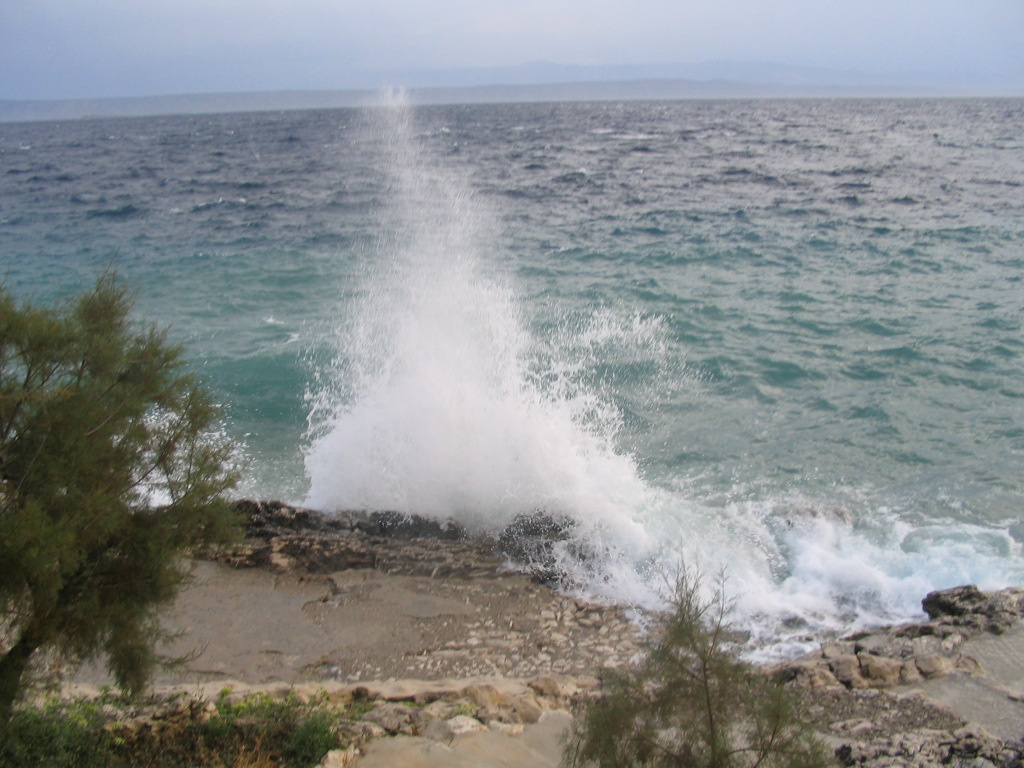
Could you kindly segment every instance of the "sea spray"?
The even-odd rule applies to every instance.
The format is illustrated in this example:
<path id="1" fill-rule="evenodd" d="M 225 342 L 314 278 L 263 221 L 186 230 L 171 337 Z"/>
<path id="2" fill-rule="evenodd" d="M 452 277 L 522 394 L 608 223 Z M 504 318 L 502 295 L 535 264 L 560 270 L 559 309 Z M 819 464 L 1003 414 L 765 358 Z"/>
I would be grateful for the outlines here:
<path id="1" fill-rule="evenodd" d="M 736 625 L 749 632 L 752 658 L 797 654 L 825 634 L 917 617 L 925 591 L 970 581 L 995 588 L 1023 578 L 1019 543 L 1007 531 L 950 518 L 916 523 L 913 497 L 896 500 L 889 489 L 847 488 L 837 481 L 788 488 L 774 475 L 725 487 L 716 474 L 710 493 L 699 472 L 669 461 L 650 472 L 652 452 L 635 448 L 682 410 L 703 406 L 701 421 L 714 430 L 715 382 L 686 366 L 668 318 L 597 300 L 597 306 L 566 312 L 523 302 L 517 285 L 494 257 L 501 240 L 496 213 L 470 192 L 451 159 L 431 161 L 418 145 L 431 137 L 416 133 L 409 108 L 396 103 L 376 110 L 373 131 L 382 137 L 387 181 L 375 248 L 365 256 L 362 282 L 342 301 L 334 335 L 338 352 L 310 394 L 311 418 L 305 461 L 311 489 L 305 503 L 323 509 L 389 509 L 446 519 L 451 516 L 475 530 L 499 531 L 518 515 L 540 512 L 574 521 L 573 539 L 555 550 L 558 564 L 586 594 L 654 607 L 680 567 L 724 575 Z M 679 456 L 692 449 L 667 432 L 668 452 Z M 776 380 L 765 408 L 784 396 Z M 735 433 L 740 444 L 756 435 Z"/>
<path id="2" fill-rule="evenodd" d="M 548 349 L 545 355 L 529 334 L 513 285 L 485 259 L 495 240 L 495 219 L 450 168 L 429 164 L 418 151 L 407 107 L 393 103 L 378 110 L 388 156 L 389 200 L 382 212 L 382 235 L 367 274 L 363 299 L 343 309 L 336 365 L 321 391 L 315 392 L 311 443 L 305 457 L 310 486 L 307 504 L 322 508 L 392 509 L 444 519 L 452 516 L 474 529 L 498 531 L 518 515 L 539 511 L 574 518 L 593 545 L 605 535 L 639 552 L 647 545 L 644 527 L 629 517 L 646 491 L 630 455 L 614 450 L 615 411 L 574 375 L 579 369 Z"/>

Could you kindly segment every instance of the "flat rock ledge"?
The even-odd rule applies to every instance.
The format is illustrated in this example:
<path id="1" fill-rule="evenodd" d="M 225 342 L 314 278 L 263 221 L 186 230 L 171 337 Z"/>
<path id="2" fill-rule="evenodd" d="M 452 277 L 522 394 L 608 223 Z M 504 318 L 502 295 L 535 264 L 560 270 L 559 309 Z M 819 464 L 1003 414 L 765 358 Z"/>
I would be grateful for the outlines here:
<path id="1" fill-rule="evenodd" d="M 235 569 L 252 569 L 277 574 L 279 580 L 301 580 L 309 587 L 318 584 L 322 592 L 302 609 L 322 627 L 333 621 L 375 621 L 384 591 L 379 589 L 382 578 L 392 579 L 406 601 L 398 620 L 413 623 L 403 631 L 416 637 L 416 651 L 382 641 L 376 649 L 327 653 L 305 664 L 306 676 L 350 682 L 391 677 L 435 679 L 490 675 L 522 679 L 551 674 L 589 674 L 595 669 L 625 666 L 640 652 L 641 630 L 620 606 L 586 600 L 549 588 L 562 585 L 550 561 L 551 547 L 566 536 L 560 523 L 543 515 L 520 518 L 495 535 L 472 535 L 453 521 L 441 522 L 390 512 L 341 512 L 329 515 L 282 502 L 237 501 L 247 523 L 244 541 L 207 554 L 208 559 Z"/>
<path id="2" fill-rule="evenodd" d="M 361 701 L 368 710 L 352 728 L 351 748 L 328 755 L 322 767 L 396 765 L 462 766 L 559 765 L 558 737 L 571 723 L 572 713 L 600 690 L 599 669 L 626 666 L 641 651 L 641 632 L 620 607 L 592 603 L 547 590 L 541 585 L 564 586 L 549 554 L 568 538 L 568 526 L 543 514 L 522 518 L 497 534 L 475 537 L 453 521 L 439 522 L 387 512 L 343 512 L 331 515 L 276 502 L 238 501 L 247 522 L 246 538 L 237 545 L 206 554 L 206 558 L 234 569 L 252 569 L 322 586 L 324 595 L 302 609 L 319 617 L 334 607 L 374 601 L 372 576 L 351 576 L 377 573 L 399 578 L 408 595 L 444 601 L 447 608 L 410 612 L 423 636 L 423 652 L 398 659 L 391 653 L 353 663 L 342 654 L 326 656 L 304 667 L 306 680 L 257 685 L 254 689 L 324 696 L 342 706 Z M 987 592 L 968 586 L 928 594 L 923 603 L 928 621 L 874 630 L 823 643 L 813 654 L 764 670 L 781 678 L 796 694 L 802 708 L 843 766 L 955 766 L 1024 768 L 1024 666 L 1014 654 L 1024 654 L 1024 588 Z M 502 614 L 484 601 L 474 608 L 481 612 L 451 621 L 456 603 L 479 603 L 474 591 L 501 580 L 508 584 Z M 488 762 L 488 755 L 513 747 L 524 755 L 520 762 Z M 539 588 L 547 594 L 520 606 L 515 601 Z M 992 639 L 1009 645 L 993 656 Z M 224 687 L 224 677 L 206 685 Z M 250 688 L 237 683 L 238 696 Z"/>

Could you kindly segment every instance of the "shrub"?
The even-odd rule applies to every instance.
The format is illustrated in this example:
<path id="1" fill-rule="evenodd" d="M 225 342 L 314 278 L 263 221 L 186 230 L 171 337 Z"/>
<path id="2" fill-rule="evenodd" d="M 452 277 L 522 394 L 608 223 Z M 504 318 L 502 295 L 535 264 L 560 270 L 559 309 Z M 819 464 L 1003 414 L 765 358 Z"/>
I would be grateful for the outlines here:
<path id="1" fill-rule="evenodd" d="M 181 351 L 156 328 L 133 323 L 129 294 L 113 275 L 104 276 L 72 305 L 51 310 L 18 304 L 0 285 L 0 734 L 6 728 L 33 657 L 42 649 L 59 662 L 77 662 L 102 653 L 120 686 L 140 692 L 156 660 L 153 647 L 160 635 L 156 610 L 173 599 L 188 573 L 184 556 L 191 548 L 226 538 L 235 519 L 222 495 L 236 482 L 230 467 L 231 446 L 210 436 L 218 414 L 209 397 L 184 368 Z"/>
<path id="2" fill-rule="evenodd" d="M 310 768 L 318 764 L 327 752 L 342 745 L 336 729 L 338 714 L 322 701 L 303 702 L 294 697 L 279 700 L 257 693 L 233 704 L 223 697 L 211 709 L 204 701 L 181 699 L 163 707 L 145 708 L 151 717 L 133 720 L 141 712 L 125 699 L 106 696 L 99 699 L 52 700 L 41 706 L 20 708 L 12 717 L 6 737 L 0 740 L 0 764 L 6 768 L 236 768 L 257 768 L 283 766 L 290 768 Z"/>
<path id="3" fill-rule="evenodd" d="M 792 702 L 782 685 L 740 661 L 728 643 L 725 619 L 727 604 L 720 588 L 712 601 L 700 598 L 700 579 L 684 576 L 678 581 L 671 605 L 663 621 L 652 631 L 644 657 L 627 672 L 607 671 L 603 693 L 586 708 L 569 738 L 563 763 L 574 768 L 593 765 L 602 768 L 754 768 L 806 768 L 830 764 L 825 748 L 798 719 Z"/>

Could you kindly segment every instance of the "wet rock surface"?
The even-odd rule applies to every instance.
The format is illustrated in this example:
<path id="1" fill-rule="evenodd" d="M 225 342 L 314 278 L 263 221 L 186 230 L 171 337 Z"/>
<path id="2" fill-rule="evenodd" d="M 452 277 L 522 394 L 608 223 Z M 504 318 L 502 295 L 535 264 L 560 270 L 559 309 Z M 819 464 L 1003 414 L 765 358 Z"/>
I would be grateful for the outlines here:
<path id="1" fill-rule="evenodd" d="M 503 554 L 492 539 L 472 536 L 455 521 L 439 522 L 393 512 L 368 513 L 344 511 L 329 515 L 281 503 L 244 500 L 235 505 L 246 521 L 246 539 L 237 545 L 210 553 L 210 558 L 238 568 L 264 567 L 277 572 L 320 574 L 356 569 L 371 569 L 397 575 L 455 577 L 467 579 L 493 577 L 508 571 Z"/>

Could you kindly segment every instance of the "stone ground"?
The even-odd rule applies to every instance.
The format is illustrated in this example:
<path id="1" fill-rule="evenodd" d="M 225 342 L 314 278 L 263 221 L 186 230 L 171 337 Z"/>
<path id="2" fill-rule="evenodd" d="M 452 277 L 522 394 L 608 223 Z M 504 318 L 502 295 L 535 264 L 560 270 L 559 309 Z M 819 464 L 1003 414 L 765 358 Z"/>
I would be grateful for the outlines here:
<path id="1" fill-rule="evenodd" d="M 165 617 L 165 627 L 178 636 L 162 650 L 170 656 L 189 656 L 183 665 L 156 677 L 161 690 L 190 690 L 209 697 L 224 687 L 240 690 L 325 689 L 334 697 L 364 696 L 378 701 L 381 729 L 358 752 L 333 755 L 330 765 L 510 768 L 557 765 L 561 755 L 560 737 L 571 723 L 571 710 L 599 687 L 599 669 L 627 665 L 640 649 L 641 632 L 620 608 L 569 597 L 508 568 L 502 551 L 451 534 L 392 527 L 391 519 L 358 517 L 328 525 L 312 513 L 283 506 L 254 505 L 248 539 L 242 546 L 195 564 L 194 579 Z M 819 653 L 786 669 L 805 711 L 847 765 L 883 766 L 955 764 L 962 757 L 975 767 L 1020 765 L 1006 745 L 1024 737 L 1024 624 L 1007 618 L 996 635 L 959 617 L 946 617 L 918 629 L 895 628 L 843 643 L 827 643 Z M 408 709 L 387 710 L 409 702 L 462 702 L 475 716 L 454 715 L 454 704 L 432 721 L 391 723 L 387 719 Z M 109 682 L 101 668 L 80 669 L 67 689 L 72 694 Z M 963 731 L 968 720 L 985 728 Z M 936 671 L 930 678 L 916 671 Z"/>
<path id="2" fill-rule="evenodd" d="M 548 674 L 588 674 L 600 666 L 620 666 L 638 652 L 639 631 L 620 609 L 566 597 L 516 572 L 486 579 L 469 579 L 395 575 L 365 569 L 313 576 L 271 572 L 261 568 L 241 570 L 217 563 L 196 562 L 193 581 L 165 618 L 165 628 L 179 636 L 162 650 L 170 656 L 191 656 L 182 668 L 158 674 L 156 683 L 197 682 L 238 679 L 254 683 L 333 681 L 347 683 L 394 678 L 440 679 L 491 676 L 526 678 Z"/>

